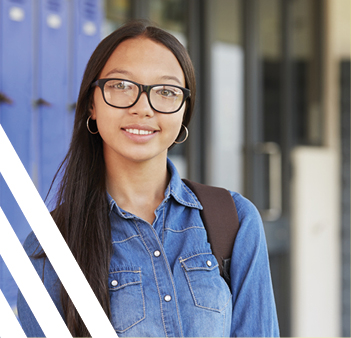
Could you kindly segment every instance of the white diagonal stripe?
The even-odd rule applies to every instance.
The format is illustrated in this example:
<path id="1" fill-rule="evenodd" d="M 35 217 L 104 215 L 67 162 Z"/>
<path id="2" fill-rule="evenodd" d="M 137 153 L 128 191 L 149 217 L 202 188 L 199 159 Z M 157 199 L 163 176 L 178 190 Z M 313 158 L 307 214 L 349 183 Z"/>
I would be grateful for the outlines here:
<path id="1" fill-rule="evenodd" d="M 71 299 L 90 333 L 94 337 L 117 337 L 116 333 L 87 281 L 58 229 L 50 214 L 30 178 L 0 124 L 0 172 L 30 225 Z"/>
<path id="2" fill-rule="evenodd" d="M 48 293 L 28 257 L 0 206 L 0 254 L 9 270 L 17 285 L 21 291 L 43 331 L 46 337 L 72 337 L 65 324 Z M 2 322 L 1 327 L 4 322 L 0 316 Z"/>
<path id="3" fill-rule="evenodd" d="M 0 337 L 5 338 L 10 338 L 15 337 L 22 338 L 26 338 L 26 336 L 23 330 L 17 320 L 11 308 L 7 302 L 1 290 L 0 291 L 0 317 L 1 321 L 0 330 Z"/>

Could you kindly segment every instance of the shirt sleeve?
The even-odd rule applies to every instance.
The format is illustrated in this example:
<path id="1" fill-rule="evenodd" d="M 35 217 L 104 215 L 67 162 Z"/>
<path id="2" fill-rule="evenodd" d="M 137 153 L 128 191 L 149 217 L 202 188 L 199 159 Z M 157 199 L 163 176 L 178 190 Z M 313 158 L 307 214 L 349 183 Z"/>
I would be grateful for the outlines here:
<path id="1" fill-rule="evenodd" d="M 33 265 L 39 276 L 62 317 L 64 318 L 60 300 L 60 292 L 61 284 L 52 266 L 47 258 L 42 258 L 36 259 L 31 256 L 40 252 L 41 248 L 33 232 L 30 233 L 25 241 L 23 246 Z M 29 337 L 44 337 L 44 334 L 31 310 L 19 289 L 17 299 L 17 306 L 19 319 L 25 334 Z M 40 302 L 40 298 L 36 301 Z"/>
<path id="2" fill-rule="evenodd" d="M 275 303 L 272 285 L 266 241 L 264 230 L 261 218 L 255 206 L 248 200 L 239 194 L 232 193 L 237 209 L 240 226 L 235 242 L 232 255 L 230 272 L 231 278 L 231 287 L 233 298 L 233 304 L 231 336 L 236 337 L 274 337 L 279 336 L 279 330 Z"/>

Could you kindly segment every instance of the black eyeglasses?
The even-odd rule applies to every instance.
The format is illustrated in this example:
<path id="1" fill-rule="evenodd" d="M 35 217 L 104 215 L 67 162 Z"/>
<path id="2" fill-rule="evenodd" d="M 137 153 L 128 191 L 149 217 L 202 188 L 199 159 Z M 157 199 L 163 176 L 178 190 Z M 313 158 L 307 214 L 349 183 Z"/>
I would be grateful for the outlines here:
<path id="1" fill-rule="evenodd" d="M 105 102 L 109 105 L 116 108 L 128 108 L 134 106 L 143 92 L 147 92 L 148 101 L 153 110 L 162 113 L 170 114 L 179 111 L 186 99 L 190 97 L 190 90 L 179 86 L 166 84 L 144 85 L 128 80 L 113 78 L 108 78 L 104 79 L 100 79 L 91 84 L 92 87 L 98 86 L 101 89 Z"/>

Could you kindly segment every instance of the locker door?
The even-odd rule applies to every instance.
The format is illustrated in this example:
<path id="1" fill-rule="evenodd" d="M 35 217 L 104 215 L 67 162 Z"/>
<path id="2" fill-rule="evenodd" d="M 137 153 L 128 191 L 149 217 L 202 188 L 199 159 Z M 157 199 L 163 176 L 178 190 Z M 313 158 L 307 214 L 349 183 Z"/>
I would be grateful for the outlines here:
<path id="1" fill-rule="evenodd" d="M 32 81 L 33 77 L 32 64 L 32 43 L 33 39 L 32 20 L 32 2 L 28 0 L 17 1 L 13 0 L 1 0 L 0 5 L 0 90 L 4 98 L 0 104 L 0 122 L 26 169 L 28 173 L 32 173 L 33 144 L 31 137 L 33 128 L 32 109 Z M 1 175 L 0 176 L 0 205 L 20 240 L 23 241 L 30 229 L 21 211 Z M 0 257 L 0 288 L 11 306 L 14 307 L 16 302 L 17 288 L 7 268 Z"/>
<path id="2" fill-rule="evenodd" d="M 66 123 L 68 111 L 68 5 L 67 1 L 57 0 L 40 0 L 38 9 L 39 17 L 37 22 L 39 23 L 38 32 L 38 48 L 36 49 L 37 79 L 36 88 L 35 113 L 37 118 L 38 130 L 36 137 L 37 147 L 39 149 L 37 165 L 38 165 L 38 189 L 43 200 L 47 193 L 54 175 L 67 152 L 68 144 L 66 129 Z"/>
<path id="3" fill-rule="evenodd" d="M 73 24 L 71 27 L 71 31 L 70 35 L 71 39 L 71 53 L 72 53 L 70 69 L 72 72 L 70 96 L 71 107 L 74 107 L 78 97 L 80 85 L 86 65 L 92 53 L 100 41 L 102 18 L 102 1 L 90 0 L 78 0 L 71 3 L 71 13 L 73 13 Z M 73 122 L 74 114 L 71 114 L 71 118 Z"/>

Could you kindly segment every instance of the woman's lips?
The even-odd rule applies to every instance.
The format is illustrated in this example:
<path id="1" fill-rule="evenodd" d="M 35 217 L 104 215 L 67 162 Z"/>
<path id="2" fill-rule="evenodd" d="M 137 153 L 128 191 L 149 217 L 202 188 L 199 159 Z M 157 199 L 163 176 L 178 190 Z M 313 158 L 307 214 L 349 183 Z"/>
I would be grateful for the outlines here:
<path id="1" fill-rule="evenodd" d="M 160 131 L 158 130 L 148 126 L 128 126 L 124 128 L 122 128 L 122 130 L 127 137 L 135 142 L 139 143 L 143 143 L 148 141 L 154 137 Z"/>

